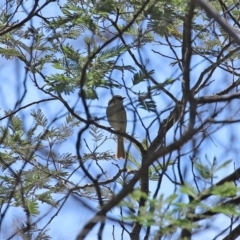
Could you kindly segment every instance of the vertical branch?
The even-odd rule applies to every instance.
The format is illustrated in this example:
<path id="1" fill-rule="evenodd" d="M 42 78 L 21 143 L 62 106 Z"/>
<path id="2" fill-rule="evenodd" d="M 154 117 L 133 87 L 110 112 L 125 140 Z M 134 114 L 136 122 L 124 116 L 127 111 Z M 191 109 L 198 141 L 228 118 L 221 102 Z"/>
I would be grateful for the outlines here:
<path id="1" fill-rule="evenodd" d="M 185 17 L 183 25 L 183 40 L 182 51 L 183 79 L 183 99 L 185 107 L 186 107 L 187 102 L 189 102 L 190 110 L 190 115 L 189 122 L 188 126 L 189 130 L 193 129 L 195 121 L 196 115 L 196 102 L 194 98 L 194 94 L 191 90 L 190 81 L 190 76 L 192 49 L 192 24 L 194 13 L 195 5 L 193 0 L 190 0 L 188 9 L 186 14 Z M 181 234 L 181 239 L 190 239 L 191 237 L 191 231 L 187 228 L 183 228 Z"/>
<path id="2" fill-rule="evenodd" d="M 141 173 L 140 181 L 141 187 L 140 186 L 141 191 L 144 195 L 140 197 L 139 205 L 138 216 L 141 216 L 141 208 L 145 206 L 146 200 L 147 200 L 145 196 L 146 195 L 148 195 L 149 189 L 149 177 L 148 173 L 149 171 L 149 167 L 145 167 L 146 165 L 144 164 L 146 160 L 147 158 L 148 160 L 148 154 L 146 150 L 143 155 L 141 167 L 142 170 Z M 131 236 L 131 240 L 138 240 L 139 238 L 139 236 L 142 226 L 137 220 L 134 224 L 132 231 L 130 235 Z"/>
<path id="3" fill-rule="evenodd" d="M 183 64 L 182 62 L 183 68 L 183 99 L 185 99 L 185 106 L 188 101 L 189 101 L 190 107 L 190 114 L 189 129 L 192 129 L 194 126 L 196 114 L 196 104 L 194 100 L 193 94 L 190 89 L 190 67 L 192 52 L 192 45 L 191 47 L 192 41 L 191 37 L 192 27 L 192 22 L 194 14 L 194 11 L 195 5 L 193 0 L 190 0 L 189 7 L 189 8 L 185 16 L 183 27 L 183 39 L 182 54 L 182 58 Z"/>

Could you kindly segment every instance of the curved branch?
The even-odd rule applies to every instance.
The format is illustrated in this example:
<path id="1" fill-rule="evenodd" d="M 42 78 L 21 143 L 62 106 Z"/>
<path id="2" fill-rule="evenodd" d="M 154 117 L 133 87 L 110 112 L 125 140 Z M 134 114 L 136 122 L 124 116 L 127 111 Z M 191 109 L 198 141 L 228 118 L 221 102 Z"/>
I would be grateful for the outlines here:
<path id="1" fill-rule="evenodd" d="M 55 97 L 51 98 L 50 98 L 37 101 L 33 102 L 22 107 L 20 107 L 14 111 L 0 118 L 0 121 L 11 116 L 15 114 L 19 111 L 23 109 L 28 108 L 30 106 L 44 102 L 48 101 L 57 100 L 59 99 L 57 98 L 53 98 Z"/>
<path id="2" fill-rule="evenodd" d="M 55 2 L 55 0 L 50 0 L 45 2 L 42 6 L 37 9 L 37 8 L 39 1 L 40 0 L 35 0 L 35 3 L 31 11 L 25 19 L 18 23 L 8 28 L 3 31 L 0 32 L 0 36 L 1 36 L 9 32 L 22 26 L 23 25 L 33 17 L 39 12 L 46 6 L 51 2 Z"/>

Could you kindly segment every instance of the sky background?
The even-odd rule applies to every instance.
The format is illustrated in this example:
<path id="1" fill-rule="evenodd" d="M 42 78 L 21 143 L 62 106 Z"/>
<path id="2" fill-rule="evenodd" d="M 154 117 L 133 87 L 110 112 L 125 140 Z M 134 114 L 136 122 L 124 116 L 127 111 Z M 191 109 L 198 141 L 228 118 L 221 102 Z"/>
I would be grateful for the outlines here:
<path id="1" fill-rule="evenodd" d="M 216 156 L 218 163 L 222 163 L 229 159 L 234 160 L 227 167 L 219 171 L 215 181 L 217 181 L 233 172 L 235 168 L 239 167 L 238 157 L 239 155 L 239 124 L 235 124 L 223 128 L 206 139 L 199 148 L 197 158 L 204 163 L 208 159 L 211 163 Z M 53 240 L 57 240 L 74 239 L 86 222 L 96 213 L 88 209 L 75 199 L 70 197 L 62 209 L 47 228 Z M 14 109 L 16 102 L 24 92 L 23 83 L 26 79 L 24 65 L 17 59 L 7 60 L 0 58 L 0 74 L 1 78 L 0 99 L 0 116 L 4 116 L 4 110 Z M 171 60 L 153 54 L 152 49 L 166 55 L 171 55 L 168 47 L 160 46 L 155 43 L 146 45 L 140 54 L 144 61 L 148 60 L 146 66 L 148 70 L 155 69 L 154 77 L 160 82 L 164 82 L 167 78 L 175 78 L 181 73 L 177 66 L 170 66 Z M 49 119 L 49 123 L 56 118 L 60 118 L 53 125 L 59 125 L 64 119 L 64 117 L 68 112 L 60 102 L 56 101 L 49 102 L 31 106 L 17 113 L 24 121 L 25 128 L 28 129 L 33 125 L 33 120 L 30 114 L 32 109 L 41 109 L 45 115 Z M 111 97 L 111 93 L 110 89 L 97 89 L 99 100 L 87 101 L 92 116 L 96 116 L 102 118 L 100 122 L 102 125 L 109 126 L 106 120 L 105 115 L 106 108 L 108 101 Z M 11 229 L 20 221 L 24 219 L 25 214 L 20 207 L 10 207 L 7 212 L 7 217 L 4 221 L 4 226 L 0 235 L 1 240 L 7 237 L 11 233 L 6 229 Z M 219 70 L 217 70 L 212 78 L 214 81 L 211 87 L 201 92 L 200 95 L 206 94 L 210 95 L 215 93 L 222 89 L 232 81 L 232 77 Z M 49 97 L 40 92 L 34 85 L 28 75 L 27 77 L 27 92 L 21 104 L 23 106 L 35 101 L 41 100 Z M 128 121 L 127 132 L 133 134 L 133 117 L 132 108 L 129 103 L 128 93 L 124 89 L 113 89 L 113 93 L 127 97 L 124 103 L 126 107 Z M 194 56 L 192 62 L 191 80 L 195 82 L 201 73 L 209 64 Z M 59 149 L 60 152 L 66 149 L 74 155 L 76 154 L 76 140 L 79 129 L 74 129 L 74 134 Z M 185 145 L 181 151 L 186 153 L 182 161 L 182 168 L 187 169 L 186 176 L 190 182 L 192 181 L 190 169 L 190 160 L 188 152 L 191 147 L 191 142 Z M 68 102 L 70 106 L 75 106 L 76 111 L 83 113 L 83 108 L 77 92 L 64 97 Z M 154 97 L 159 111 L 163 111 L 172 104 L 170 99 L 163 93 L 158 96 Z M 123 77 L 121 72 L 113 71 L 112 78 L 121 82 L 123 78 L 127 87 L 132 87 L 132 76 L 126 72 Z M 174 187 L 168 179 L 164 178 L 160 193 L 167 197 L 174 192 Z M 47 222 L 57 210 L 43 204 L 41 208 L 41 213 L 43 214 L 51 210 L 51 214 L 39 222 L 39 227 L 44 226 Z M 181 96 L 181 80 L 177 80 L 168 90 L 179 100 Z M 139 108 L 137 109 L 146 126 L 152 121 L 153 114 Z M 105 169 L 109 176 L 113 176 L 117 172 L 117 168 L 110 162 L 104 162 L 100 165 Z M 115 151 L 116 143 L 112 140 L 108 140 L 101 148 L 102 151 L 110 150 Z M 218 227 L 230 223 L 223 217 L 219 217 L 212 222 L 215 226 L 215 230 L 218 231 Z M 214 230 L 206 231 L 193 237 L 193 240 L 204 239 L 208 239 L 214 232 Z M 45 13 L 52 16 L 60 13 L 55 4 L 49 4 Z M 134 133 L 139 140 L 145 136 L 145 132 L 138 120 L 136 131 Z M 125 65 L 135 65 L 127 53 L 119 57 L 119 63 L 123 60 Z M 112 236 L 112 221 L 107 221 L 108 225 L 104 228 L 104 237 Z M 88 129 L 83 135 L 90 147 L 94 147 L 94 143 Z M 136 93 L 146 91 L 146 83 L 141 83 L 132 88 Z M 82 43 L 82 38 L 69 41 L 75 48 L 81 49 Z M 79 173 L 72 177 L 76 182 L 86 183 L 91 181 L 82 178 Z M 99 226 L 96 226 L 86 239 L 91 240 L 97 239 L 96 235 Z M 171 129 L 167 135 L 167 143 L 171 143 L 174 139 L 174 129 Z M 152 140 L 156 135 L 158 127 L 156 122 L 150 129 Z M 57 72 L 50 66 L 43 71 L 47 75 Z M 140 161 L 138 153 L 131 144 L 130 152 Z M 91 168 L 91 173 L 96 176 L 100 171 L 94 164 Z M 233 101 L 233 103 L 228 107 L 229 111 L 234 111 L 236 106 L 238 106 L 239 102 Z M 121 236 L 121 227 L 115 227 L 115 236 Z M 137 97 L 134 93 L 129 92 L 136 107 L 137 101 Z M 156 182 L 150 182 L 150 191 L 154 192 L 156 186 Z M 120 166 L 124 166 L 124 161 L 111 161 Z M 97 204 L 87 201 L 87 204 L 95 209 Z M 161 114 L 161 121 L 168 115 L 168 112 Z M 207 114 L 208 109 L 203 109 L 202 118 Z M 38 20 L 34 18 L 32 24 L 37 26 Z M 87 148 L 83 145 L 81 151 L 86 152 Z M 119 212 L 115 211 L 112 216 L 119 216 Z M 140 59 L 139 52 L 134 51 L 135 55 Z M 110 133 L 103 131 L 105 136 L 110 136 Z M 168 174 L 172 175 L 172 168 L 169 168 Z M 118 43 L 118 40 L 112 43 L 113 46 Z M 179 47 L 178 52 L 180 58 L 181 50 Z M 55 195 L 60 199 L 63 195 Z M 5 119 L 1 124 L 7 124 Z M 127 147 L 129 143 L 127 141 L 124 146 Z M 127 234 L 123 239 L 128 239 Z M 222 117 L 226 117 L 223 112 Z"/>

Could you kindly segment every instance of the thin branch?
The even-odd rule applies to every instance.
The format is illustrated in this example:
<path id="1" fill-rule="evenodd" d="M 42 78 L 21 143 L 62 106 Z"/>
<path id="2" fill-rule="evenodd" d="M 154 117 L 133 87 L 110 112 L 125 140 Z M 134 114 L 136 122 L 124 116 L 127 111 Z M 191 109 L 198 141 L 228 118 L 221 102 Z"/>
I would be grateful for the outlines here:
<path id="1" fill-rule="evenodd" d="M 55 2 L 55 0 L 50 0 L 45 2 L 42 6 L 37 9 L 37 8 L 39 1 L 40 0 L 35 0 L 35 3 L 31 11 L 25 19 L 18 23 L 6 29 L 5 30 L 0 32 L 0 36 L 2 36 L 7 33 L 22 26 L 28 21 L 32 18 L 45 7 L 50 3 L 53 2 Z"/>
<path id="2" fill-rule="evenodd" d="M 240 45 L 240 38 L 238 34 L 235 29 L 230 26 L 226 21 L 226 20 L 222 18 L 220 14 L 215 10 L 204 0 L 195 0 L 196 4 L 197 4 L 206 12 L 208 16 L 210 16 L 215 19 L 218 24 L 222 27 L 224 31 L 230 35 L 234 40 L 236 43 Z"/>
<path id="3" fill-rule="evenodd" d="M 29 107 L 30 106 L 44 102 L 48 101 L 57 100 L 59 99 L 57 98 L 47 98 L 49 99 L 45 99 L 33 102 L 22 107 L 20 107 L 14 111 L 13 111 L 10 113 L 0 118 L 0 121 L 6 118 L 8 118 L 13 115 L 20 111 L 21 110 Z"/>
<path id="4" fill-rule="evenodd" d="M 101 221 L 103 216 L 114 207 L 119 204 L 122 200 L 126 196 L 133 191 L 135 185 L 140 178 L 145 169 L 149 167 L 155 160 L 177 149 L 183 145 L 188 141 L 201 129 L 207 124 L 208 120 L 207 118 L 202 124 L 202 125 L 195 129 L 190 130 L 185 133 L 179 140 L 177 140 L 173 143 L 165 147 L 163 147 L 156 151 L 151 154 L 147 155 L 147 159 L 143 163 L 141 167 L 136 173 L 134 177 L 130 180 L 128 184 L 126 184 L 122 190 L 108 202 L 102 206 L 100 212 L 99 210 L 91 220 L 87 223 L 85 225 L 82 230 L 77 237 L 77 240 L 80 240 L 86 237 L 95 225 Z M 216 113 L 211 116 L 212 119 Z"/>
<path id="5" fill-rule="evenodd" d="M 222 96 L 216 95 L 203 97 L 195 98 L 196 102 L 201 103 L 212 103 L 223 102 L 230 101 L 235 99 L 239 99 L 240 97 L 240 93 L 236 93 L 234 94 Z"/>
<path id="6" fill-rule="evenodd" d="M 240 236 L 240 224 L 235 228 L 233 228 L 235 229 L 231 231 L 227 236 L 222 239 L 223 240 L 234 240 L 238 237 Z"/>

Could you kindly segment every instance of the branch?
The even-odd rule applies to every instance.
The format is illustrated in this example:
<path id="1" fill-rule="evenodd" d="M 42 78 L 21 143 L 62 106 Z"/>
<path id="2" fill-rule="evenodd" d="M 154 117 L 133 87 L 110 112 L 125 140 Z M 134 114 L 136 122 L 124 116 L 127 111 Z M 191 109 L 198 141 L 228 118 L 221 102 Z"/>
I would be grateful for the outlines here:
<path id="1" fill-rule="evenodd" d="M 23 25 L 32 18 L 46 6 L 51 2 L 53 2 L 56 0 L 50 0 L 45 2 L 41 7 L 36 10 L 37 6 L 38 6 L 39 0 L 35 0 L 35 3 L 31 11 L 25 19 L 18 23 L 8 28 L 3 31 L 0 32 L 0 36 L 2 36 L 7 33 L 22 26 Z"/>
<path id="2" fill-rule="evenodd" d="M 210 210 L 207 211 L 202 213 L 198 215 L 192 215 L 192 214 L 188 216 L 188 219 L 191 219 L 193 223 L 194 222 L 200 221 L 210 217 L 214 216 L 218 214 L 223 214 L 223 213 Z M 238 196 L 230 200 L 223 203 L 220 202 L 220 203 L 214 206 L 213 207 L 214 210 L 214 207 L 220 207 L 230 205 L 234 205 L 238 206 L 240 203 L 240 197 Z"/>
<path id="3" fill-rule="evenodd" d="M 85 81 L 85 76 L 88 66 L 100 51 L 109 44 L 113 41 L 119 37 L 127 30 L 132 26 L 137 18 L 143 11 L 146 6 L 150 1 L 151 0 L 146 0 L 142 5 L 140 9 L 138 11 L 133 17 L 131 21 L 124 27 L 123 27 L 121 31 L 113 37 L 107 41 L 100 47 L 90 56 L 89 57 L 87 61 L 84 65 L 82 69 L 82 75 L 80 79 L 80 89 L 82 89 L 84 85 Z"/>
<path id="4" fill-rule="evenodd" d="M 132 192 L 135 185 L 140 178 L 145 169 L 149 167 L 155 160 L 173 151 L 178 149 L 188 141 L 201 129 L 207 124 L 208 120 L 207 118 L 198 128 L 187 131 L 181 138 L 168 146 L 161 148 L 155 152 L 151 152 L 153 153 L 147 155 L 146 161 L 143 161 L 143 163 L 141 167 L 136 173 L 134 177 L 130 180 L 128 184 L 125 185 L 121 191 L 108 202 L 102 206 L 100 211 L 98 211 L 92 219 L 87 223 L 85 225 L 82 230 L 77 237 L 77 240 L 79 240 L 84 239 L 93 228 L 102 218 L 102 216 L 105 216 L 107 212 L 111 210 L 111 209 L 119 204 L 122 200 L 125 197 L 130 193 Z M 214 117 L 214 115 L 210 117 Z"/>
<path id="5" fill-rule="evenodd" d="M 192 23 L 194 15 L 195 4 L 193 0 L 190 0 L 188 5 L 188 9 L 185 15 L 183 26 L 183 38 L 182 53 L 183 79 L 183 83 L 182 87 L 183 91 L 183 97 L 184 109 L 188 101 L 189 102 L 190 116 L 189 120 L 188 127 L 189 130 L 193 129 L 195 124 L 196 118 L 196 102 L 194 98 L 194 93 L 190 88 L 190 73 L 192 53 Z M 183 228 L 181 232 L 180 238 L 183 239 L 191 239 L 191 232 L 188 228 Z M 183 180 L 182 183 L 184 183 Z"/>
<path id="6" fill-rule="evenodd" d="M 235 181 L 240 179 L 240 168 L 238 169 L 234 172 L 226 177 L 222 179 L 218 182 L 214 185 L 216 186 L 219 186 L 227 182 Z M 205 194 L 207 195 L 203 195 L 200 199 L 200 200 L 204 200 L 209 197 L 213 195 L 210 194 Z M 206 191 L 210 191 L 212 187 L 211 186 L 209 190 Z"/>
<path id="7" fill-rule="evenodd" d="M 188 220 L 191 220 L 191 222 L 197 222 L 202 220 L 206 220 L 206 218 L 209 218 L 214 216 L 218 214 L 222 214 L 223 213 L 219 212 L 209 210 L 197 215 L 196 214 L 192 214 L 192 212 L 187 213 L 186 217 L 187 217 Z M 230 205 L 234 205 L 238 206 L 240 203 L 240 197 L 238 196 L 237 196 L 232 199 L 223 203 L 221 203 L 221 202 L 213 207 L 214 210 L 214 207 L 220 207 Z M 173 225 L 175 224 L 171 224 L 165 227 L 169 229 L 175 229 L 175 231 L 177 226 Z M 236 239 L 234 238 L 228 238 L 231 239 Z M 238 232 L 238 236 L 240 235 Z M 184 228 L 183 231 L 184 233 Z"/>
<path id="8" fill-rule="evenodd" d="M 240 223 L 236 228 L 231 231 L 227 236 L 222 239 L 223 240 L 231 240 L 229 239 L 234 240 L 236 239 L 236 238 L 240 236 Z"/>
<path id="9" fill-rule="evenodd" d="M 234 41 L 240 45 L 240 40 L 239 36 L 235 30 L 235 29 L 230 26 L 221 16 L 218 12 L 213 9 L 205 0 L 195 0 L 196 4 L 198 4 L 207 14 L 209 16 L 215 19 L 225 32 L 229 34 L 234 40 Z"/>
<path id="10" fill-rule="evenodd" d="M 210 62 L 213 63 L 208 67 L 201 73 L 199 78 L 197 82 L 192 89 L 195 93 L 197 93 L 202 89 L 200 88 L 199 90 L 199 85 L 200 85 L 203 79 L 203 78 L 205 75 L 207 73 L 214 70 L 215 69 L 222 63 L 229 59 L 230 57 L 236 53 L 238 53 L 240 51 L 240 47 L 238 47 L 236 48 L 224 56 L 221 57 L 221 58 L 214 62 Z M 210 61 L 209 59 L 208 61 Z"/>
<path id="11" fill-rule="evenodd" d="M 230 118 L 224 120 L 220 120 L 210 119 L 209 122 L 215 124 L 230 124 L 239 123 L 240 121 L 240 119 L 234 119 L 234 120 Z"/>
<path id="12" fill-rule="evenodd" d="M 101 120 L 100 119 L 96 119 L 96 121 L 93 119 L 91 119 L 87 120 L 81 117 L 77 114 L 75 112 L 63 98 L 59 97 L 59 99 L 63 104 L 69 112 L 71 114 L 77 119 L 82 122 L 83 122 L 88 125 L 94 124 L 93 125 L 99 128 L 107 131 L 116 135 L 120 135 L 129 140 L 129 141 L 134 143 L 138 148 L 142 155 L 144 151 L 144 149 L 141 143 L 134 138 L 132 136 L 125 133 L 122 133 L 118 131 L 113 130 L 112 128 L 108 127 L 98 124 L 97 120 Z"/>
<path id="13" fill-rule="evenodd" d="M 231 100 L 240 98 L 240 93 L 236 93 L 234 94 L 222 96 L 216 95 L 204 97 L 195 98 L 195 101 L 199 103 L 211 103 L 222 102 L 229 101 Z"/>
<path id="14" fill-rule="evenodd" d="M 158 134 L 152 142 L 148 150 L 149 153 L 155 152 L 159 147 L 161 147 L 165 136 L 168 131 L 177 121 L 180 117 L 182 113 L 183 108 L 182 107 L 183 103 L 179 101 L 180 102 L 176 103 L 175 108 L 170 112 L 169 116 L 162 121 L 161 126 L 159 126 L 159 130 Z"/>
<path id="15" fill-rule="evenodd" d="M 132 173 L 133 175 L 136 171 L 135 170 L 129 171 L 128 170 L 124 168 L 125 169 L 119 169 L 118 173 L 113 177 L 105 181 L 99 182 L 98 183 L 99 187 L 101 185 L 105 185 L 116 181 L 121 175 L 123 172 L 127 172 L 128 174 Z M 92 187 L 96 186 L 92 183 L 87 183 L 89 184 L 85 184 L 85 185 L 72 188 L 71 191 L 76 190 L 83 189 L 91 187 Z"/>
<path id="16" fill-rule="evenodd" d="M 37 101 L 33 102 L 22 107 L 19 107 L 17 110 L 13 111 L 10 113 L 6 115 L 1 118 L 0 117 L 0 121 L 11 116 L 15 114 L 19 111 L 28 107 L 32 105 L 37 104 L 48 101 L 54 100 L 58 100 L 58 98 L 53 98 L 55 97 L 51 98 L 50 98 Z"/>

